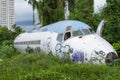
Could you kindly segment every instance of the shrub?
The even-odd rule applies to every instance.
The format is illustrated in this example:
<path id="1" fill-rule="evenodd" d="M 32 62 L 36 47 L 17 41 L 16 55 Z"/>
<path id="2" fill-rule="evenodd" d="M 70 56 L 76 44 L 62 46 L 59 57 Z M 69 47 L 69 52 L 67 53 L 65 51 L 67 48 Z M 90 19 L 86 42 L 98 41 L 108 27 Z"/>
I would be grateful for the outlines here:
<path id="1" fill-rule="evenodd" d="M 0 52 L 0 58 L 10 58 L 15 55 L 16 55 L 16 52 L 12 45 L 8 46 L 9 45 L 3 45 L 2 47 L 1 45 Z"/>
<path id="2" fill-rule="evenodd" d="M 41 70 L 39 71 L 38 71 L 30 73 L 27 74 L 19 77 L 19 80 L 72 80 L 70 78 L 65 76 L 64 74 L 57 72 L 52 72 L 48 70 Z"/>
<path id="3" fill-rule="evenodd" d="M 57 57 L 50 55 L 46 55 L 45 53 L 41 53 L 39 54 L 22 54 L 15 56 L 14 56 L 11 58 L 7 58 L 0 62 L 0 80 L 99 80 L 97 79 L 102 80 L 120 80 L 119 73 L 120 75 L 120 68 L 118 64 L 118 63 L 114 66 L 113 67 L 102 65 L 83 64 L 72 63 L 68 63 L 66 61 L 68 60 L 59 61 L 61 60 Z M 120 60 L 119 61 L 116 62 L 119 62 Z"/>
<path id="4" fill-rule="evenodd" d="M 114 47 L 118 54 L 119 57 L 120 55 L 120 41 L 116 42 L 118 43 L 113 43 L 113 47 Z"/>

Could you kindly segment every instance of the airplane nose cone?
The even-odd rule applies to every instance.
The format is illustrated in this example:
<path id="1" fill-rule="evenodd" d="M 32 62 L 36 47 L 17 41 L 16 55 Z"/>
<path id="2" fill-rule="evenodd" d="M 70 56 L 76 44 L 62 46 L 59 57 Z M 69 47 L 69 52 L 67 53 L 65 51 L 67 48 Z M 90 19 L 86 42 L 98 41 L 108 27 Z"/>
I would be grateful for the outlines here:
<path id="1" fill-rule="evenodd" d="M 112 65 L 113 60 L 118 58 L 118 56 L 113 52 L 111 52 L 107 54 L 105 62 L 107 63 L 105 64 Z"/>

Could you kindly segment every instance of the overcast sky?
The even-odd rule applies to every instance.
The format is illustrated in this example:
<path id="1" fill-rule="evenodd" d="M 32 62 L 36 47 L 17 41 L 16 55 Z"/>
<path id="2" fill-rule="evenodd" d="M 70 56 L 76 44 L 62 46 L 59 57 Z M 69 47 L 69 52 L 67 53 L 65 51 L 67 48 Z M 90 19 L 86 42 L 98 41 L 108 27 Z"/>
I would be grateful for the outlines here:
<path id="1" fill-rule="evenodd" d="M 23 21 L 32 20 L 32 13 L 33 13 L 31 5 L 27 5 L 29 4 L 24 0 L 15 0 L 15 21 Z"/>
<path id="2" fill-rule="evenodd" d="M 24 0 L 15 0 L 15 21 L 18 21 L 16 22 L 21 21 L 28 21 L 32 20 L 32 16 L 33 14 L 31 5 L 27 5 L 29 4 Z M 107 0 L 95 0 L 93 1 L 97 4 L 94 5 L 98 6 L 100 4 L 101 5 Z"/>

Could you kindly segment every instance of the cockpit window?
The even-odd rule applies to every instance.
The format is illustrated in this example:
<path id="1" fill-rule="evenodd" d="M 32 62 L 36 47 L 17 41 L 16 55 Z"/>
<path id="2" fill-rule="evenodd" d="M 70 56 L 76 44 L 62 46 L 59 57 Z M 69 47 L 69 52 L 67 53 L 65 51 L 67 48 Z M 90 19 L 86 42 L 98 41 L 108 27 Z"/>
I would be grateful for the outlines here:
<path id="1" fill-rule="evenodd" d="M 92 35 L 93 34 L 95 33 L 90 27 L 89 30 Z"/>
<path id="2" fill-rule="evenodd" d="M 86 35 L 91 34 L 88 29 L 82 29 L 83 34 Z"/>
<path id="3" fill-rule="evenodd" d="M 74 30 L 72 34 L 75 38 L 75 36 L 82 36 L 82 32 L 79 30 L 75 31 Z"/>
<path id="4" fill-rule="evenodd" d="M 95 33 L 90 27 L 89 29 L 85 29 L 74 31 L 73 30 L 72 34 L 73 37 L 77 36 L 81 36 L 85 35 L 94 34 Z"/>
<path id="5" fill-rule="evenodd" d="M 62 42 L 63 34 L 64 33 L 60 33 L 59 35 L 58 33 L 57 40 L 57 41 Z"/>
<path id="6" fill-rule="evenodd" d="M 64 40 L 66 40 L 71 37 L 71 32 L 66 32 L 64 36 Z"/>

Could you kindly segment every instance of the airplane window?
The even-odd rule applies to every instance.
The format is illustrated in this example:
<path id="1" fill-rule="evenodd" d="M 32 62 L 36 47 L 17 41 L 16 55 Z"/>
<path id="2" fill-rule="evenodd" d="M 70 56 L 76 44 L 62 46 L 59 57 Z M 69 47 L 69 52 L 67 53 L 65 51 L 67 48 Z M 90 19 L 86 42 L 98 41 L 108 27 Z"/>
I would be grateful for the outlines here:
<path id="1" fill-rule="evenodd" d="M 93 34 L 96 33 L 90 28 L 89 27 L 89 31 Z"/>
<path id="2" fill-rule="evenodd" d="M 61 42 L 62 41 L 63 33 L 59 33 L 61 34 L 58 34 L 57 39 L 57 41 Z"/>
<path id="3" fill-rule="evenodd" d="M 74 31 L 72 32 L 73 36 L 82 36 L 82 33 L 79 29 L 78 31 Z"/>
<path id="4" fill-rule="evenodd" d="M 71 37 L 71 33 L 70 32 L 66 32 L 64 38 L 64 40 L 66 40 Z"/>
<path id="5" fill-rule="evenodd" d="M 91 34 L 90 33 L 88 29 L 82 29 L 82 31 L 84 34 L 85 35 Z"/>

